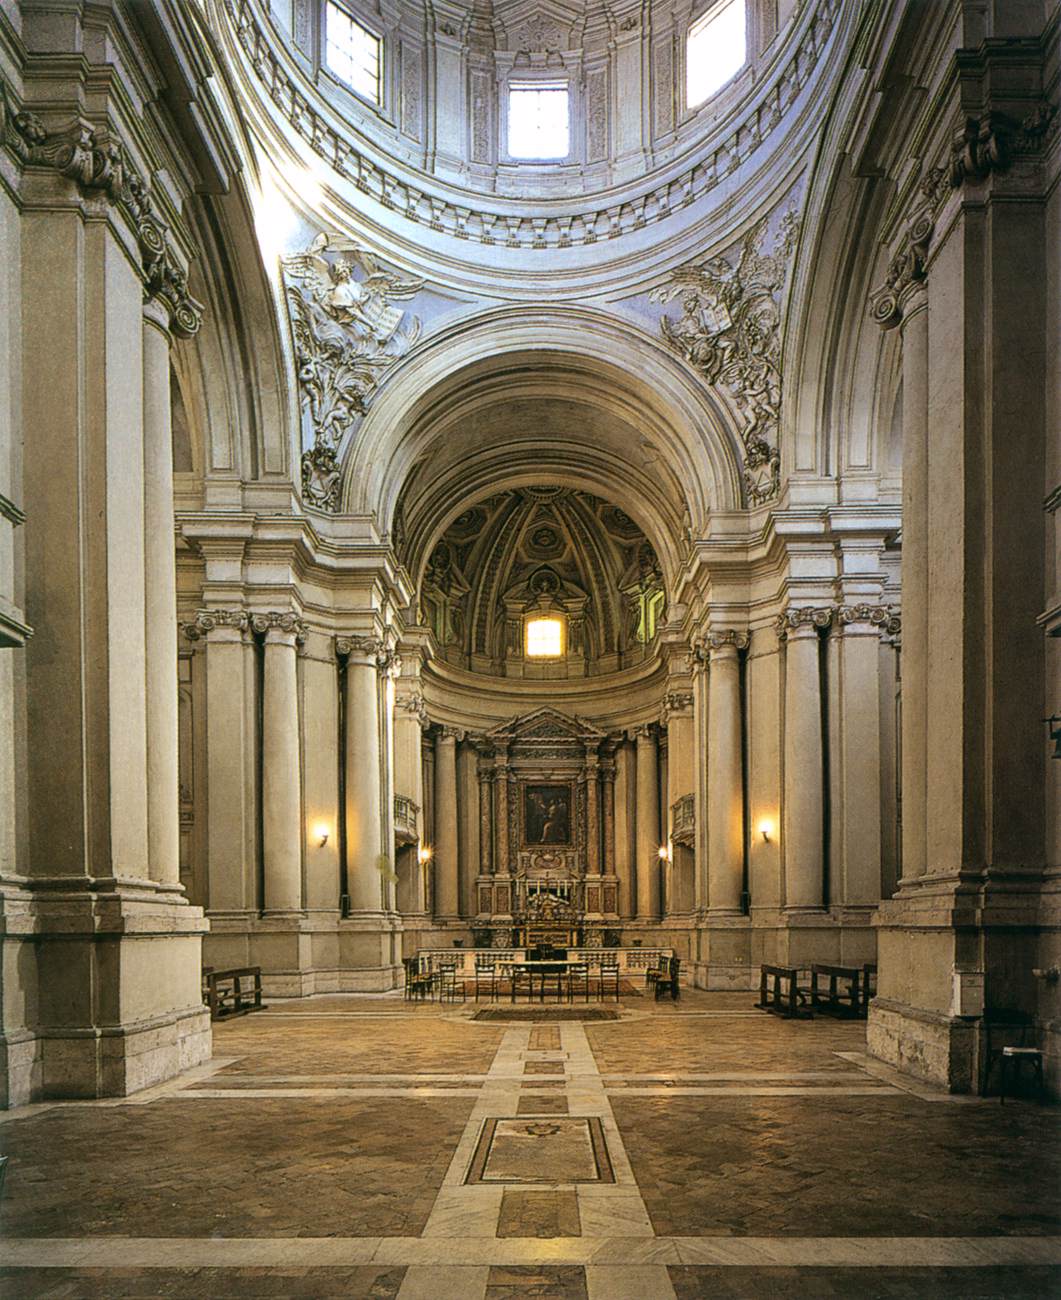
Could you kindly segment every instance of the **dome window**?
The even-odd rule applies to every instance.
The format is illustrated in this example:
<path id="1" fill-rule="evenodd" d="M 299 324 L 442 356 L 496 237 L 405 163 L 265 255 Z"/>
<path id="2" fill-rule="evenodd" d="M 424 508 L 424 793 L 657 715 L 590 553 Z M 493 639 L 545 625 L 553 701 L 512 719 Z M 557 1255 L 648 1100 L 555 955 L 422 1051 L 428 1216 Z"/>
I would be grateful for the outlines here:
<path id="1" fill-rule="evenodd" d="M 515 160 L 553 161 L 566 159 L 570 152 L 570 120 L 569 87 L 566 81 L 537 81 L 514 81 L 509 83 L 507 132 L 508 156 Z"/>
<path id="2" fill-rule="evenodd" d="M 375 104 L 380 104 L 382 49 L 382 42 L 380 38 L 353 18 L 346 10 L 331 0 L 327 0 L 325 7 L 325 60 L 329 71 L 357 94 Z"/>
<path id="3" fill-rule="evenodd" d="M 560 658 L 564 653 L 564 621 L 561 617 L 551 615 L 529 617 L 525 624 L 525 653 L 528 658 Z"/>
<path id="4" fill-rule="evenodd" d="M 747 58 L 746 29 L 746 0 L 723 0 L 708 9 L 689 29 L 686 46 L 686 98 L 689 109 L 699 106 L 718 91 L 740 71 Z"/>

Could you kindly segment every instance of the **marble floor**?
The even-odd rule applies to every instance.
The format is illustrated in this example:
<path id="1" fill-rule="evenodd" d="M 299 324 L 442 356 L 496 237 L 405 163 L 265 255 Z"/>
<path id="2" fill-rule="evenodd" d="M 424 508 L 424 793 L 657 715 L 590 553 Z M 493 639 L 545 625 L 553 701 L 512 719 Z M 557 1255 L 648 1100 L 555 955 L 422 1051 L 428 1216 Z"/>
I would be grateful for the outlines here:
<path id="1" fill-rule="evenodd" d="M 477 1005 L 409 1005 L 395 997 L 327 996 L 273 1003 L 265 1013 L 215 1025 L 215 1059 L 190 1074 L 124 1100 L 34 1105 L 0 1115 L 0 1152 L 11 1156 L 0 1218 L 0 1297 L 360 1297 L 395 1300 L 691 1300 L 695 1297 L 888 1297 L 978 1300 L 1061 1296 L 1061 1146 L 1057 1109 L 1030 1102 L 955 1098 L 918 1085 L 866 1057 L 863 1025 L 826 1019 L 787 1023 L 753 1009 L 754 995 L 689 992 L 676 1004 L 624 997 L 616 1020 L 475 1019 Z"/>

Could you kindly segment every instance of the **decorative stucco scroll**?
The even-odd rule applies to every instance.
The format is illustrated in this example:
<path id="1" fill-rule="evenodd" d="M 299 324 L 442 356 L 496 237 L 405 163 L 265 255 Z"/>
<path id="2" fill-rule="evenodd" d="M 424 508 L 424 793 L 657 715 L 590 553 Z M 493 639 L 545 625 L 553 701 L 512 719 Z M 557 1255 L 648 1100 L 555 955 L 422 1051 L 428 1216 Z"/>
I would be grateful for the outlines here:
<path id="1" fill-rule="evenodd" d="M 365 410 L 382 377 L 419 337 L 420 321 L 416 316 L 407 321 L 405 311 L 394 304 L 412 298 L 423 286 L 423 279 L 404 279 L 382 270 L 372 256 L 353 241 L 320 232 L 304 252 L 283 259 L 285 290 L 295 347 L 301 403 L 311 425 L 312 445 L 302 456 L 303 497 L 306 503 L 331 512 L 339 506 L 340 480 L 337 450 L 346 432 Z"/>
<path id="2" fill-rule="evenodd" d="M 652 301 L 666 303 L 680 298 L 683 314 L 677 319 L 664 316 L 659 325 L 666 341 L 698 371 L 707 383 L 729 389 L 743 415 L 744 475 L 747 504 L 756 505 L 776 497 L 780 486 L 780 455 L 777 444 L 782 390 L 781 359 L 781 302 L 789 262 L 800 226 L 794 209 L 783 216 L 770 255 L 763 252 L 769 217 L 757 222 L 745 236 L 735 260 L 717 255 L 677 268 L 668 283 L 652 291 Z"/>

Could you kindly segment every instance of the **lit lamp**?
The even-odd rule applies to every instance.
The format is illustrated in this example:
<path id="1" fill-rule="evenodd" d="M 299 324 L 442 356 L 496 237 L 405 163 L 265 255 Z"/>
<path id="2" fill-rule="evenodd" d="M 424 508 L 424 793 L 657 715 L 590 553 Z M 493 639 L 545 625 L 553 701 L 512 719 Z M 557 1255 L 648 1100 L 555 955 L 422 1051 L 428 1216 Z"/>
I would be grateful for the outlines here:
<path id="1" fill-rule="evenodd" d="M 417 856 L 419 864 L 423 865 L 430 861 L 432 855 L 432 851 L 429 847 L 421 845 L 418 851 Z"/>
<path id="2" fill-rule="evenodd" d="M 330 832 L 330 828 L 327 823 L 319 822 L 313 826 L 313 836 L 317 839 L 319 846 L 323 848 L 328 842 Z"/>
<path id="3" fill-rule="evenodd" d="M 758 829 L 765 843 L 769 843 L 774 829 L 773 823 L 769 819 L 765 819 L 759 822 Z"/>
<path id="4" fill-rule="evenodd" d="M 669 849 L 667 845 L 661 845 L 658 850 L 658 855 L 661 861 L 669 861 L 670 857 Z"/>

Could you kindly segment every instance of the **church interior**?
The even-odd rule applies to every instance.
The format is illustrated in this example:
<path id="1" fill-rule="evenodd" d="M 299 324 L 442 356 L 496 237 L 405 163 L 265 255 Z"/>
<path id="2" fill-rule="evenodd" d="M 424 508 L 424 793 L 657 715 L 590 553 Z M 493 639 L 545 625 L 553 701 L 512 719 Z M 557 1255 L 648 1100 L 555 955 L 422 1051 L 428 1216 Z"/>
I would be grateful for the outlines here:
<path id="1" fill-rule="evenodd" d="M 1061 658 L 1061 4 L 1028 0 L 0 0 L 0 1292 L 17 1297 L 364 1297 L 368 1300 L 1032 1297 L 1061 1296 Z"/>

